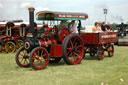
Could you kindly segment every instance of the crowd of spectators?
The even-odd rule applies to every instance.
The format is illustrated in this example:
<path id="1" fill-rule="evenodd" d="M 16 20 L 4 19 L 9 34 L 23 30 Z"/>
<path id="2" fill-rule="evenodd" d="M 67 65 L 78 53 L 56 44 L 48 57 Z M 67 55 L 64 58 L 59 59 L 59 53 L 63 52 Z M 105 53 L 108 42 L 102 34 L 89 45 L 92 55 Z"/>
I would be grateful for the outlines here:
<path id="1" fill-rule="evenodd" d="M 102 22 L 95 22 L 93 29 L 92 27 L 92 32 L 110 32 L 111 31 L 110 22 L 106 22 L 108 23 L 106 25 L 105 22 L 100 23 Z"/>

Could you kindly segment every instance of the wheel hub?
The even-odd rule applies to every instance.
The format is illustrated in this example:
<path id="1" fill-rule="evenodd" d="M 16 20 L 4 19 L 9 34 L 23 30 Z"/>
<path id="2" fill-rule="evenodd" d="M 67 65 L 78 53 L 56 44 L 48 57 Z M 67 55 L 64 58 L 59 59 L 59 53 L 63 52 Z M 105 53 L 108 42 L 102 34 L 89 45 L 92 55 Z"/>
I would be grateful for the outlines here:
<path id="1" fill-rule="evenodd" d="M 23 56 L 24 59 L 28 59 L 29 56 Z"/>

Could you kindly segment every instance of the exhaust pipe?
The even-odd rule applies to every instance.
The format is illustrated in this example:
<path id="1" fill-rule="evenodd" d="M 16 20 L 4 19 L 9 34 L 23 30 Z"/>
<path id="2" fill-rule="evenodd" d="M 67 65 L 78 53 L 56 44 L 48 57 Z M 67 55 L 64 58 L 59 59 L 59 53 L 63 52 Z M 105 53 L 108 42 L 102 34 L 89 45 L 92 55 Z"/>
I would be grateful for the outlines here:
<path id="1" fill-rule="evenodd" d="M 28 8 L 29 12 L 29 32 L 32 33 L 32 34 L 34 38 L 35 34 L 34 31 L 35 33 L 34 26 L 34 10 L 36 9 L 32 8 Z"/>

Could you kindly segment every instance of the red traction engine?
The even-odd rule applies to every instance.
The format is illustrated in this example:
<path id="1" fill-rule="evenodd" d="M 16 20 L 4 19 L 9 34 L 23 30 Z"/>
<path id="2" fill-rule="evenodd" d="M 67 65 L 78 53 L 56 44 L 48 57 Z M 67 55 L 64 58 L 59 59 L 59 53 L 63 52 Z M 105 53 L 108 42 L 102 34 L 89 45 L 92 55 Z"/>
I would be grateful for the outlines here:
<path id="1" fill-rule="evenodd" d="M 15 25 L 13 22 L 8 22 L 5 24 L 0 24 L 1 31 L 0 34 L 0 44 L 1 48 L 0 51 L 8 53 L 8 52 L 12 52 L 12 53 L 16 51 L 16 49 L 20 48 L 23 44 L 23 40 L 22 39 L 25 35 L 25 31 L 26 25 L 24 24 Z"/>
<path id="2" fill-rule="evenodd" d="M 38 70 L 44 69 L 48 64 L 49 63 L 57 63 L 63 58 L 66 63 L 70 65 L 79 64 L 83 58 L 84 54 L 84 44 L 81 38 L 78 34 L 70 34 L 69 30 L 66 28 L 61 29 L 63 30 L 58 30 L 57 26 L 53 26 L 49 31 L 45 31 L 41 32 L 41 30 L 39 31 L 35 30 L 36 27 L 34 27 L 34 8 L 29 8 L 30 24 L 29 33 L 27 34 L 27 38 L 26 38 L 24 46 L 23 46 L 20 48 L 18 50 L 16 54 L 16 63 L 21 67 L 30 67 L 30 65 L 33 69 Z M 64 19 L 64 16 L 67 16 L 66 20 L 67 19 L 77 19 L 78 21 L 78 17 L 82 17 L 81 18 L 85 19 L 89 16 L 86 14 L 82 14 L 79 16 L 76 14 L 72 15 L 70 13 L 65 13 L 53 12 L 55 13 L 49 12 L 50 13 L 44 12 L 40 12 L 36 14 L 39 21 L 40 20 L 50 20 L 48 19 L 55 20 L 59 20 Z M 69 16 L 68 16 L 69 14 L 71 15 Z"/>

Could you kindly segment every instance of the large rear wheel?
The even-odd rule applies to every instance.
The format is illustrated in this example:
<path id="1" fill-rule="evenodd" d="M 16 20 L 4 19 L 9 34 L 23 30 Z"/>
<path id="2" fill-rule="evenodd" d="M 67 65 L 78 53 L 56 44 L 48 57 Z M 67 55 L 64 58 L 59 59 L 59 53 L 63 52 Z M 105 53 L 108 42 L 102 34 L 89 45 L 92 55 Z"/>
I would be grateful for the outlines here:
<path id="1" fill-rule="evenodd" d="M 62 44 L 63 48 L 62 51 L 63 49 L 63 58 L 66 63 L 71 65 L 75 64 L 79 64 L 83 58 L 84 54 L 84 45 L 82 39 L 78 36 L 80 35 L 75 34 L 71 34 L 67 36 L 64 40 Z"/>
<path id="2" fill-rule="evenodd" d="M 42 47 L 35 47 L 37 48 L 33 49 L 33 51 L 32 51 L 29 59 L 31 67 L 36 70 L 40 70 L 45 68 L 48 64 L 49 62 L 49 58 L 48 53 L 46 49 Z"/>
<path id="3" fill-rule="evenodd" d="M 25 50 L 24 46 L 23 46 L 19 48 L 16 53 L 16 59 L 15 57 L 17 65 L 21 67 L 30 67 L 29 59 L 30 53 L 28 53 L 26 49 Z"/>

